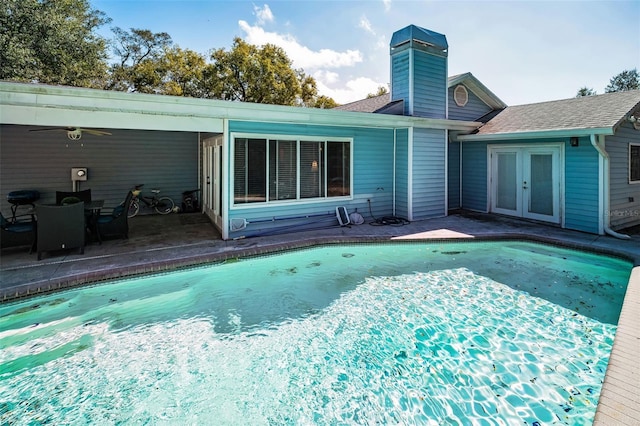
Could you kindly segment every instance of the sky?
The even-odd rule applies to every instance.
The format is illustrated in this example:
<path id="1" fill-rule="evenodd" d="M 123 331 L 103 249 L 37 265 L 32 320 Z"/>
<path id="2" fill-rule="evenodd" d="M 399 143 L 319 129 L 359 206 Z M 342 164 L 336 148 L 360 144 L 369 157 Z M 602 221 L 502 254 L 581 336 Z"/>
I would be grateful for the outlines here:
<path id="1" fill-rule="evenodd" d="M 448 66 L 449 76 L 470 72 L 507 105 L 519 105 L 574 97 L 580 87 L 588 87 L 601 94 L 612 77 L 625 70 L 640 69 L 640 0 L 562 1 L 512 1 L 340 0 L 275 0 L 265 1 L 225 0 L 89 0 L 92 8 L 102 11 L 113 21 L 99 31 L 104 36 L 113 39 L 112 26 L 128 30 L 135 28 L 168 33 L 176 46 L 206 55 L 211 49 L 230 48 L 236 36 L 256 46 L 271 43 L 282 47 L 296 67 L 317 79 L 319 94 L 328 96 L 342 104 L 362 99 L 382 86 L 388 87 L 390 80 L 389 42 L 394 32 L 412 24 L 446 35 L 449 47 Z"/>

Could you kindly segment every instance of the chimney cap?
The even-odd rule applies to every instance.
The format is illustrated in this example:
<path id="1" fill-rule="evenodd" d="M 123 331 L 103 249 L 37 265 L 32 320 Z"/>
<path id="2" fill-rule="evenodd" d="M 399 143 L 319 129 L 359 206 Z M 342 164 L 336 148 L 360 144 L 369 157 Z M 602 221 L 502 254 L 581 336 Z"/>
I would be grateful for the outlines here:
<path id="1" fill-rule="evenodd" d="M 444 35 L 436 32 L 413 25 L 410 25 L 393 33 L 390 44 L 391 49 L 393 49 L 409 42 L 415 41 L 421 44 L 425 44 L 429 46 L 443 51 L 448 49 L 448 44 Z"/>

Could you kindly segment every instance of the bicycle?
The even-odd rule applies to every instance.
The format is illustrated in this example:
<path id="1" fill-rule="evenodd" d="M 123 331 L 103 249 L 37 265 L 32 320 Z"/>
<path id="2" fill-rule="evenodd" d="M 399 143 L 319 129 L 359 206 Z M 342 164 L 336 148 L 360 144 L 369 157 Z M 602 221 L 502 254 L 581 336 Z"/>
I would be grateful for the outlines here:
<path id="1" fill-rule="evenodd" d="M 140 196 L 141 189 L 145 184 L 139 184 L 131 191 L 133 194 L 128 210 L 128 217 L 131 218 L 138 214 L 140 207 L 140 201 L 142 201 L 147 207 L 155 209 L 158 214 L 165 215 L 170 213 L 174 210 L 175 204 L 171 198 L 167 196 L 160 197 L 156 196 L 160 193 L 160 189 L 152 189 L 153 196 Z"/>

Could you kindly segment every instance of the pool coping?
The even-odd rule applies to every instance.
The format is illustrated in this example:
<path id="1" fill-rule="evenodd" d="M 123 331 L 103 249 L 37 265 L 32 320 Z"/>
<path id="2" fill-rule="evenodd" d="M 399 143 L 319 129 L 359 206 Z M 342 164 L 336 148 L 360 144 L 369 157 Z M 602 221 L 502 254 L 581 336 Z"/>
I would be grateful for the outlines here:
<path id="1" fill-rule="evenodd" d="M 175 269 L 188 268 L 227 261 L 233 259 L 260 256 L 280 252 L 331 244 L 402 243 L 420 242 L 441 243 L 492 241 L 521 241 L 547 244 L 559 247 L 597 253 L 629 260 L 633 265 L 620 316 L 616 333 L 594 419 L 593 425 L 640 425 L 640 381 L 637 355 L 640 351 L 640 325 L 637 320 L 640 316 L 640 257 L 631 255 L 623 250 L 618 250 L 575 242 L 562 241 L 555 238 L 518 233 L 504 233 L 497 235 L 450 238 L 426 238 L 418 236 L 393 237 L 387 236 L 328 236 L 256 246 L 175 258 L 74 274 L 13 287 L 2 294 L 0 304 L 16 302 L 36 296 L 79 287 L 97 285 L 104 282 L 147 274 L 160 273 Z"/>

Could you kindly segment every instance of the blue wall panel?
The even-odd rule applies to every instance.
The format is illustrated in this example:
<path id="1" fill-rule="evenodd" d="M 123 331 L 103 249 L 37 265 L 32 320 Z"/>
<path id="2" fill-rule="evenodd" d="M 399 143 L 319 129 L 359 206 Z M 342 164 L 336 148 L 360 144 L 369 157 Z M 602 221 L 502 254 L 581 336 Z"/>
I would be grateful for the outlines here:
<path id="1" fill-rule="evenodd" d="M 449 112 L 448 119 L 474 121 L 492 111 L 492 109 L 475 95 L 472 91 L 467 88 L 468 96 L 468 101 L 466 105 L 461 107 L 456 104 L 453 97 L 455 86 L 448 89 L 449 105 Z"/>
<path id="2" fill-rule="evenodd" d="M 599 213 L 599 154 L 591 144 L 588 137 L 580 139 L 579 147 L 570 147 L 569 140 L 565 141 L 565 227 L 571 229 L 594 233 L 598 233 Z"/>
<path id="3" fill-rule="evenodd" d="M 391 84 L 391 100 L 395 101 L 400 100 L 404 100 L 404 115 L 409 115 L 409 51 L 406 50 L 395 54 L 391 58 L 392 75 Z"/>
<path id="4" fill-rule="evenodd" d="M 408 129 L 398 129 L 396 132 L 396 216 L 406 219 L 408 218 L 408 163 Z"/>
<path id="5" fill-rule="evenodd" d="M 446 191 L 445 184 L 445 167 L 446 131 L 433 129 L 414 129 L 413 135 L 412 182 L 412 200 L 413 220 L 419 220 L 428 218 L 444 216 Z"/>
<path id="6" fill-rule="evenodd" d="M 487 211 L 487 144 L 482 142 L 464 142 L 462 145 L 462 207 L 466 209 L 485 212 Z"/>
<path id="7" fill-rule="evenodd" d="M 254 133 L 258 136 L 275 135 L 334 137 L 353 138 L 353 168 L 352 172 L 353 190 L 353 199 L 321 199 L 302 202 L 285 202 L 269 204 L 240 205 L 230 208 L 229 218 L 245 218 L 251 223 L 244 231 L 231 232 L 229 237 L 234 238 L 247 235 L 258 235 L 307 229 L 324 226 L 336 226 L 335 206 L 345 206 L 350 213 L 357 210 L 367 221 L 371 220 L 367 199 L 371 200 L 372 214 L 377 217 L 391 215 L 393 204 L 393 147 L 394 133 L 392 129 L 371 129 L 333 126 L 293 125 L 285 123 L 269 123 L 230 121 L 229 132 Z M 231 191 L 227 185 L 226 193 L 230 197 Z"/>
<path id="8" fill-rule="evenodd" d="M 448 180 L 447 184 L 448 190 L 448 209 L 457 209 L 461 207 L 460 200 L 460 181 L 461 183 L 460 174 L 460 142 L 450 142 L 448 145 Z"/>
<path id="9" fill-rule="evenodd" d="M 436 118 L 445 118 L 446 114 L 447 90 L 447 58 L 417 50 L 414 50 L 414 103 L 413 116 Z"/>

